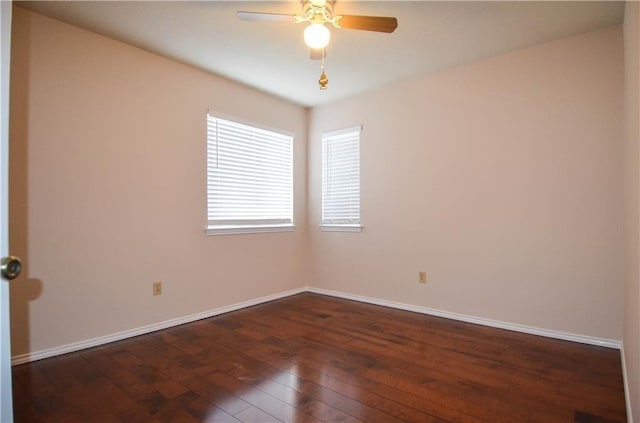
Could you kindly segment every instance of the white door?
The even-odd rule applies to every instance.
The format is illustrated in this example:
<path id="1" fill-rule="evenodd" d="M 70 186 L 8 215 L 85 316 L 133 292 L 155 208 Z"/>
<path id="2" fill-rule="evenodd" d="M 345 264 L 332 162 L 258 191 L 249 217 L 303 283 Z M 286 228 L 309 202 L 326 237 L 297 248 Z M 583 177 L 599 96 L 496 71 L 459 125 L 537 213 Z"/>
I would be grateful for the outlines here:
<path id="1" fill-rule="evenodd" d="M 8 188 L 9 106 L 9 84 L 11 20 L 12 5 L 11 1 L 0 0 L 0 258 L 2 256 L 0 286 L 0 423 L 13 423 L 12 385 L 11 376 L 10 322 L 9 303 L 9 280 L 16 276 L 20 269 L 19 261 L 10 262 L 6 259 L 9 254 L 8 238 Z M 14 275 L 9 275 L 6 271 L 13 271 Z"/>

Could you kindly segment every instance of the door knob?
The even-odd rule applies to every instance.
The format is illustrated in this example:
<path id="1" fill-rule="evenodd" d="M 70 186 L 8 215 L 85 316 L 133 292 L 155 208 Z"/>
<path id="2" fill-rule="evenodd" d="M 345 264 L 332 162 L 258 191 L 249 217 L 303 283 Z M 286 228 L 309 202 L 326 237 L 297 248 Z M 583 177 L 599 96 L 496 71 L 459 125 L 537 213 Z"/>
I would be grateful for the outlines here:
<path id="1" fill-rule="evenodd" d="M 0 263 L 0 272 L 3 278 L 8 280 L 12 280 L 16 278 L 20 273 L 22 269 L 22 264 L 21 260 L 17 257 L 13 256 L 3 257 Z"/>

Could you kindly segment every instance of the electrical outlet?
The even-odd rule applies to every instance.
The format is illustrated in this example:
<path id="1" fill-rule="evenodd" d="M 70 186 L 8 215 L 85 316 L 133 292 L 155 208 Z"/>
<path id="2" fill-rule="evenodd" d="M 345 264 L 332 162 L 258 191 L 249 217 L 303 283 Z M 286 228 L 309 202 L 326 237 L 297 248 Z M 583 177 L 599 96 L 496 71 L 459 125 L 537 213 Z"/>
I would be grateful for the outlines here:
<path id="1" fill-rule="evenodd" d="M 161 295 L 162 293 L 162 282 L 158 281 L 160 282 L 154 282 L 153 285 L 153 294 L 154 296 Z"/>
<path id="2" fill-rule="evenodd" d="M 427 284 L 427 277 L 426 272 L 422 271 L 420 271 L 419 274 L 419 283 Z"/>

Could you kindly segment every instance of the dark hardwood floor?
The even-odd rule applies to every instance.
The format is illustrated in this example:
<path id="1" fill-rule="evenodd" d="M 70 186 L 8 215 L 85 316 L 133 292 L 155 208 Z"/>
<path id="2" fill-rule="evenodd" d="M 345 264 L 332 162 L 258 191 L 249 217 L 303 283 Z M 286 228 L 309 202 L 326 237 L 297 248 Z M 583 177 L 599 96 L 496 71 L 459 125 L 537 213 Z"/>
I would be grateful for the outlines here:
<path id="1" fill-rule="evenodd" d="M 620 351 L 522 334 L 313 294 L 303 294 L 92 349 L 14 367 L 15 422 L 24 422 L 277 422 L 281 421 L 376 422 L 626 422 Z"/>

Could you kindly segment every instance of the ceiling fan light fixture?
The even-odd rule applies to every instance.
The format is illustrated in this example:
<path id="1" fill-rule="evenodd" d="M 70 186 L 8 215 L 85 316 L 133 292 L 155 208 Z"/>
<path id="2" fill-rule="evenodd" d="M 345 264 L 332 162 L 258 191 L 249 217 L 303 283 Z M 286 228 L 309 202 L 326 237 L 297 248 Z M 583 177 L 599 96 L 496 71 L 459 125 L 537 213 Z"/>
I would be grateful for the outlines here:
<path id="1" fill-rule="evenodd" d="M 322 24 L 317 23 L 313 23 L 307 27 L 304 31 L 304 40 L 307 45 L 311 48 L 316 49 L 320 49 L 325 48 L 328 44 L 330 40 L 330 33 L 329 29 Z"/>

